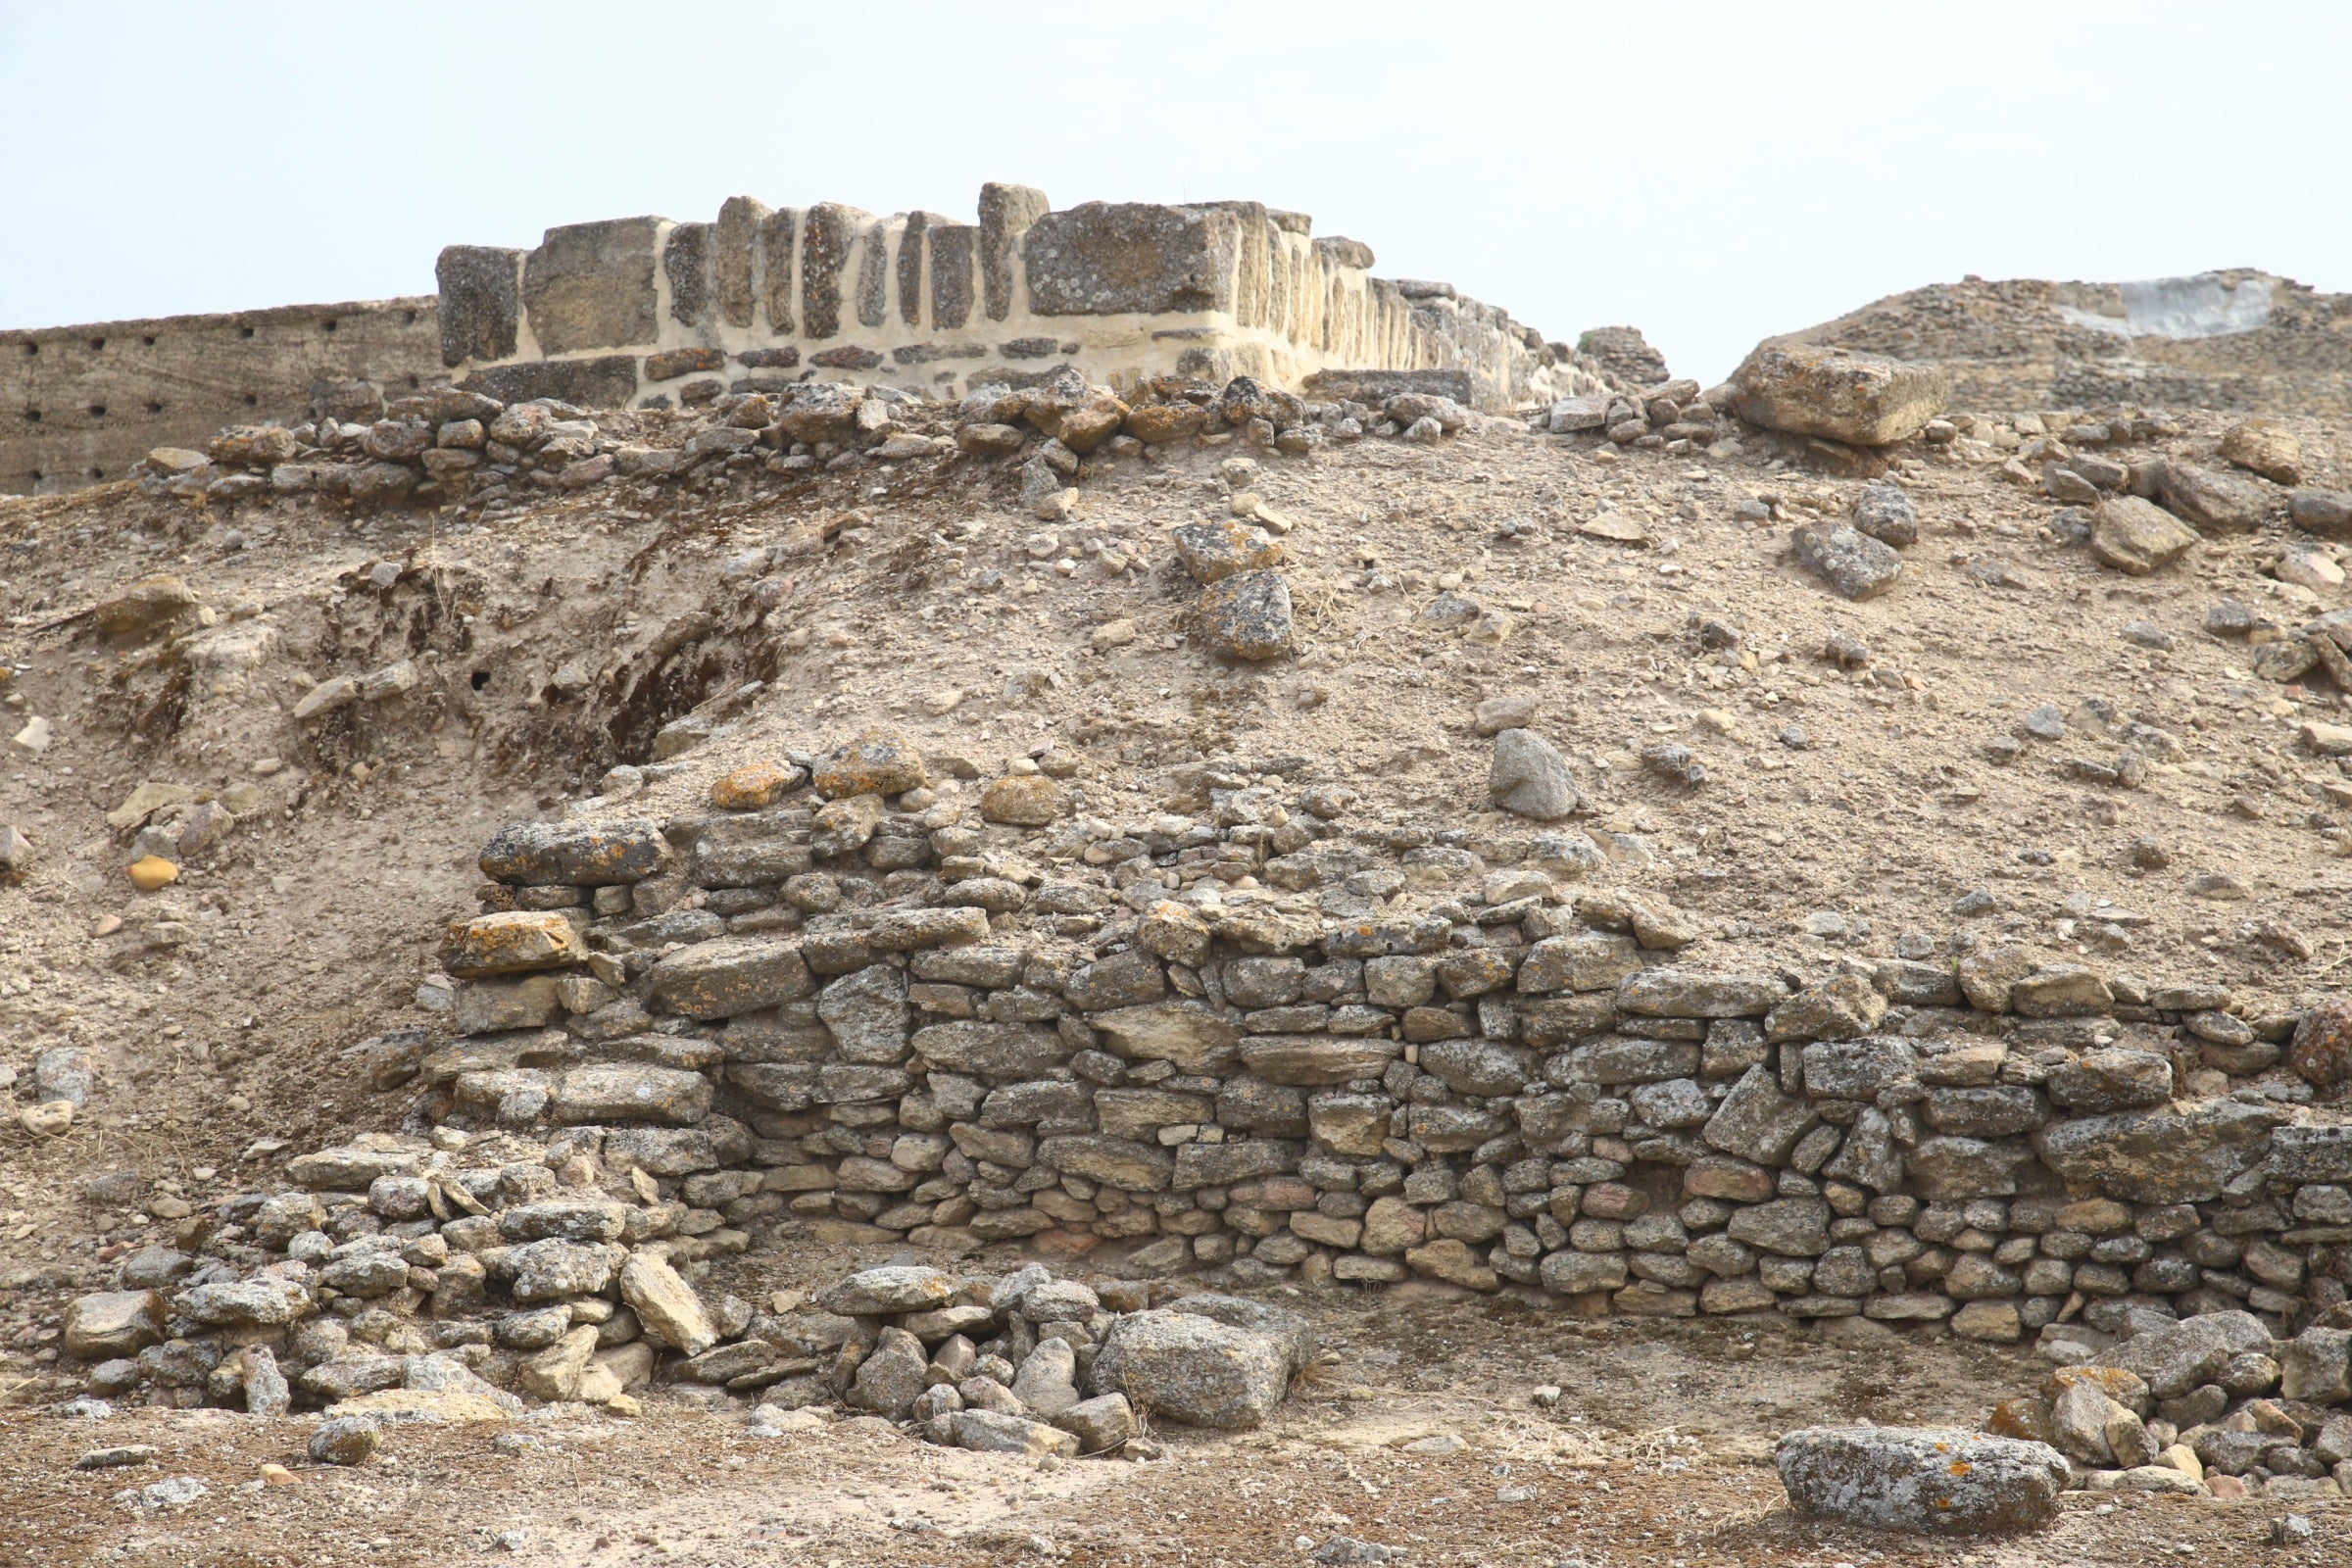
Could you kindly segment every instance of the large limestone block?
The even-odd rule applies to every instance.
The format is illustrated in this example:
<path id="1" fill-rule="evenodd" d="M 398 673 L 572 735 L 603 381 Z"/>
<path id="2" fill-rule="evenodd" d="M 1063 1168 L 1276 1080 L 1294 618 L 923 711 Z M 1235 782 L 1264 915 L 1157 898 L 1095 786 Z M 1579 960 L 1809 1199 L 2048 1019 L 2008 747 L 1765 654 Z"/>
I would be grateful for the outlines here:
<path id="1" fill-rule="evenodd" d="M 662 220 L 651 216 L 558 226 L 547 230 L 540 245 L 523 262 L 522 299 L 541 354 L 556 356 L 582 350 L 651 344 L 657 332 L 657 252 Z"/>
<path id="2" fill-rule="evenodd" d="M 458 245 L 444 248 L 436 262 L 442 361 L 452 368 L 469 361 L 505 359 L 515 352 L 519 306 L 519 273 L 523 251 L 493 247 Z"/>
<path id="3" fill-rule="evenodd" d="M 588 1324 L 571 1329 L 551 1347 L 525 1359 L 517 1369 L 516 1381 L 524 1393 L 545 1400 L 563 1400 L 577 1397 L 582 1378 L 591 1363 L 597 1348 L 597 1328 Z"/>
<path id="4" fill-rule="evenodd" d="M 1153 1417 L 1228 1432 L 1259 1427 L 1287 1394 L 1291 1348 L 1274 1337 L 1178 1310 L 1153 1310 L 1123 1316 L 1111 1329 L 1097 1358 L 1093 1379 L 1097 1392 L 1121 1394 Z"/>
<path id="5" fill-rule="evenodd" d="M 1749 422 L 1796 434 L 1819 436 L 1858 446 L 1883 446 L 1911 437 L 1947 406 L 1949 382 L 1941 368 L 1845 349 L 1768 340 L 1754 350 L 1733 374 L 1733 413 Z"/>
<path id="6" fill-rule="evenodd" d="M 922 1265 L 887 1265 L 860 1270 L 819 1293 L 812 1300 L 819 1309 L 845 1316 L 864 1316 L 932 1310 L 946 1304 L 956 1296 L 956 1282 L 940 1270 Z"/>
<path id="7" fill-rule="evenodd" d="M 675 1012 L 698 1018 L 732 1017 L 808 996 L 812 983 L 808 966 L 798 944 L 749 935 L 689 945 L 662 959 L 652 969 L 649 982 L 656 999 Z"/>
<path id="8" fill-rule="evenodd" d="M 2143 1381 L 2151 1395 L 2160 1399 L 2177 1397 L 2210 1381 L 2234 1356 L 2250 1350 L 2268 1354 L 2273 1344 L 2266 1325 L 2242 1309 L 2203 1314 L 2135 1335 L 2112 1351 L 2112 1360 Z"/>
<path id="9" fill-rule="evenodd" d="M 1174 1156 L 1159 1148 L 1132 1140 L 1093 1135 L 1050 1137 L 1037 1146 L 1038 1162 L 1055 1170 L 1124 1192 L 1142 1193 L 1166 1191 L 1174 1170 Z"/>
<path id="10" fill-rule="evenodd" d="M 586 953 L 578 930 L 563 912 L 514 910 L 492 913 L 450 923 L 442 951 L 443 965 L 458 978 L 473 978 L 560 967 L 583 961 Z"/>
<path id="11" fill-rule="evenodd" d="M 1765 1015 L 1790 994 L 1788 986 L 1777 978 L 1763 975 L 1716 974 L 1672 967 L 1651 967 L 1628 975 L 1616 989 L 1617 1005 L 1622 1011 L 1645 1016 L 1724 1018 Z"/>
<path id="12" fill-rule="evenodd" d="M 484 875 L 507 884 L 596 886 L 633 883 L 665 870 L 669 862 L 669 846 L 652 821 L 615 821 L 593 826 L 533 822 L 515 822 L 498 832 L 480 854 L 479 866 Z"/>
<path id="13" fill-rule="evenodd" d="M 618 1283 L 624 1300 L 635 1310 L 646 1332 L 689 1357 L 701 1354 L 715 1345 L 719 1338 L 692 1285 L 675 1271 L 664 1256 L 640 1250 L 623 1265 Z"/>
<path id="14" fill-rule="evenodd" d="M 1401 1042 L 1373 1037 L 1347 1037 L 1304 1035 L 1247 1036 L 1240 1043 L 1241 1059 L 1250 1071 L 1272 1083 L 1293 1086 L 1323 1086 L 1379 1077 L 1402 1051 Z"/>
<path id="15" fill-rule="evenodd" d="M 1094 203 L 1040 216 L 1029 225 L 1022 247 L 1031 309 L 1040 316 L 1160 315 L 1229 310 L 1233 307 L 1242 237 L 1240 217 L 1232 212 L 1133 203 Z"/>
<path id="16" fill-rule="evenodd" d="M 1053 1031 L 1032 1024 L 985 1022 L 967 1019 L 930 1025 L 915 1031 L 911 1041 L 913 1052 L 934 1069 L 993 1078 L 1023 1079 L 1038 1076 L 1067 1060 L 1072 1048 Z"/>
<path id="17" fill-rule="evenodd" d="M 1080 1441 L 1071 1434 L 1033 1419 L 979 1409 L 955 1410 L 946 1417 L 952 1446 L 975 1451 L 1041 1456 L 1076 1457 Z"/>
<path id="18" fill-rule="evenodd" d="M 684 1127 L 700 1122 L 710 1108 L 712 1082 L 699 1072 L 630 1063 L 604 1063 L 570 1068 L 558 1079 L 550 1109 L 555 1120 L 567 1124 L 610 1122 L 647 1122 Z"/>
<path id="19" fill-rule="evenodd" d="M 1132 1060 L 1168 1060 L 1187 1073 L 1218 1073 L 1230 1068 L 1238 1056 L 1242 1033 L 1240 1024 L 1196 1002 L 1171 1002 L 1120 1007 L 1092 1014 L 1087 1021 L 1103 1035 L 1110 1049 Z"/>
<path id="20" fill-rule="evenodd" d="M 2034 1144 L 2043 1160 L 2073 1189 L 2097 1192 L 2131 1202 L 2171 1203 L 2210 1200 L 2220 1196 L 2225 1186 L 2266 1155 L 2272 1129 L 2287 1118 L 2274 1105 L 2223 1101 L 2203 1103 L 2184 1111 L 2161 1109 L 2060 1121 L 2034 1134 Z"/>
<path id="21" fill-rule="evenodd" d="M 2045 1524 L 2053 1518 L 2069 1473 L 2064 1456 L 2047 1445 L 1941 1429 L 1865 1428 L 1814 1428 L 1786 1435 L 1775 1448 L 1775 1463 L 1793 1509 L 1797 1514 L 1876 1527 L 1944 1535 L 1968 1535 L 2017 1531 Z"/>

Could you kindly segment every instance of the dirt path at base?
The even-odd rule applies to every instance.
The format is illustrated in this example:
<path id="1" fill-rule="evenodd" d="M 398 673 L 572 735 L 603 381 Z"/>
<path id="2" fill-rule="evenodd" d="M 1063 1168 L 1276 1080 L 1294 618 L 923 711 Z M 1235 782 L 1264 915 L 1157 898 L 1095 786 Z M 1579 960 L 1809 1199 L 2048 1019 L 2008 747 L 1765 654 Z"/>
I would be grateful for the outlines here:
<path id="1" fill-rule="evenodd" d="M 355 1471 L 308 1466 L 301 1457 L 312 1424 L 211 1412 L 126 1411 L 101 1422 L 14 1413 L 0 1419 L 0 1564 L 62 1568 L 125 1562 L 212 1568 L 325 1568 L 332 1564 L 605 1568 L 635 1565 L 980 1568 L 1025 1564 L 1129 1568 L 1304 1563 L 1335 1537 L 1406 1551 L 1400 1563 L 1660 1568 L 1891 1562 L 2062 1568 L 2194 1560 L 2204 1565 L 2342 1563 L 2352 1551 L 2352 1507 L 2311 1508 L 2311 1544 L 2283 1550 L 2267 1544 L 2280 1505 L 2069 1494 L 2060 1523 L 2026 1539 L 1939 1543 L 1814 1525 L 1791 1517 L 1768 1458 L 1774 1436 L 1813 1420 L 1976 1424 L 1989 1392 L 2030 1388 L 2044 1368 L 2024 1352 L 1890 1336 L 1861 1342 L 1774 1324 L 1542 1321 L 1507 1302 L 1463 1301 L 1436 1292 L 1373 1304 L 1341 1297 L 1303 1302 L 1338 1355 L 1264 1431 L 1229 1437 L 1162 1428 L 1158 1460 L 1041 1461 L 932 1447 L 868 1417 L 773 1440 L 745 1435 L 742 1404 L 697 1410 L 656 1394 L 636 1421 L 558 1406 L 515 1424 L 392 1429 L 379 1461 Z M 185 1475 L 209 1490 L 185 1508 L 156 1512 L 114 1500 L 123 1490 Z M 152 1444 L 153 1463 L 96 1472 L 70 1468 L 93 1446 Z M 256 1485 L 264 1462 L 289 1466 L 293 1484 Z M 1550 1409 L 1531 1397 L 1545 1383 L 1565 1391 Z"/>

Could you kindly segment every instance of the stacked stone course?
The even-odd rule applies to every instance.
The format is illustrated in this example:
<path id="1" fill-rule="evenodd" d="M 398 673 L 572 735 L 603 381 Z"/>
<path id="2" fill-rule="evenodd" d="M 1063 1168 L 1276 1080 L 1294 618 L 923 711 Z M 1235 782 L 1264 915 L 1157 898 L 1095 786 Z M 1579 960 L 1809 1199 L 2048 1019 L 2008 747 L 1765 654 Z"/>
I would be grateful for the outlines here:
<path id="1" fill-rule="evenodd" d="M 2342 1301 L 2352 1265 L 2352 1127 L 2314 1102 L 2336 1093 L 2348 1024 L 2341 1005 L 2248 1018 L 2216 987 L 2158 985 L 1995 946 L 1946 961 L 1859 962 L 1826 978 L 1711 972 L 1679 953 L 1697 928 L 1649 898 L 1560 887 L 1603 860 L 1578 833 L 1482 849 L 1506 868 L 1488 874 L 1468 833 L 1351 821 L 1347 790 L 1295 783 L 1302 759 L 1184 771 L 1194 807 L 1121 828 L 1084 815 L 1084 786 L 1032 773 L 943 796 L 906 741 L 877 734 L 862 744 L 891 767 L 817 766 L 817 788 L 751 810 L 595 825 L 518 824 L 484 854 L 491 912 L 451 928 L 459 1043 L 416 1063 L 434 1114 L 466 1126 L 570 1124 L 673 1179 L 709 1232 L 823 1215 L 942 1247 L 1021 1240 L 1065 1256 L 1118 1242 L 1133 1272 L 1229 1267 L 1236 1277 L 1541 1286 L 1588 1311 L 1950 1320 L 1961 1333 L 2011 1341 L 2060 1319 L 2239 1306 L 2290 1322 Z"/>

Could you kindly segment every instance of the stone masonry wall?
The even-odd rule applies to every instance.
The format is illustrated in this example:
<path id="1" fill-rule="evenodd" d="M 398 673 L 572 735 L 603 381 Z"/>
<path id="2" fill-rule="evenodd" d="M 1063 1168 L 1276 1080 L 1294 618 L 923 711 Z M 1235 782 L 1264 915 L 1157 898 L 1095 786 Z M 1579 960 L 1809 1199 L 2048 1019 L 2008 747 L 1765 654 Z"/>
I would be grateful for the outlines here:
<path id="1" fill-rule="evenodd" d="M 2271 1015 L 2208 985 L 2174 985 L 1986 946 L 1934 959 L 1854 960 L 1831 975 L 1716 972 L 1690 959 L 1689 923 L 1648 897 L 1577 886 L 1606 860 L 1583 834 L 1550 831 L 1507 843 L 1355 817 L 1353 797 L 1293 758 L 1179 769 L 1163 811 L 1124 826 L 1089 816 L 1084 781 L 1017 768 L 994 780 L 876 731 L 826 757 L 744 768 L 712 786 L 719 809 L 674 819 L 515 824 L 483 852 L 485 914 L 450 927 L 456 1044 L 411 1059 L 431 1117 L 462 1128 L 568 1126 L 679 1186 L 681 1234 L 737 1235 L 790 1214 L 855 1220 L 930 1245 L 1021 1239 L 1062 1256 L 1119 1243 L 1131 1275 L 1223 1266 L 1248 1282 L 1288 1276 L 1543 1287 L 1590 1312 L 1948 1319 L 1961 1334 L 2014 1341 L 2062 1318 L 2099 1330 L 2138 1307 L 2171 1314 L 2240 1305 L 2294 1325 L 2344 1299 L 2352 1273 L 2352 1139 L 2336 1071 L 2352 1059 L 2352 1007 Z"/>
<path id="2" fill-rule="evenodd" d="M 136 465 L 158 446 L 198 447 L 223 426 L 288 417 L 321 407 L 345 420 L 379 418 L 385 400 L 448 379 L 440 361 L 437 301 L 429 296 L 89 324 L 0 333 L 0 494 L 49 494 L 130 476 Z"/>
<path id="3" fill-rule="evenodd" d="M 584 406 L 660 406 L 814 379 L 887 385 L 952 398 L 982 384 L 1032 385 L 1066 366 L 1125 393 L 1161 373 L 1222 381 L 1243 374 L 1290 390 L 1334 376 L 1333 397 L 1433 390 L 1493 410 L 1550 395 L 1554 351 L 1501 311 L 1458 296 L 1450 285 L 1372 279 L 1373 252 L 1353 239 L 1310 236 L 1310 219 L 1249 202 L 1157 205 L 1091 203 L 1057 213 L 1030 187 L 987 184 L 973 223 L 919 211 L 880 218 L 837 203 L 774 211 L 748 197 L 730 198 L 710 223 L 644 217 L 554 227 L 534 250 L 451 246 L 438 261 L 444 363 L 470 386 L 507 401 L 547 395 Z"/>

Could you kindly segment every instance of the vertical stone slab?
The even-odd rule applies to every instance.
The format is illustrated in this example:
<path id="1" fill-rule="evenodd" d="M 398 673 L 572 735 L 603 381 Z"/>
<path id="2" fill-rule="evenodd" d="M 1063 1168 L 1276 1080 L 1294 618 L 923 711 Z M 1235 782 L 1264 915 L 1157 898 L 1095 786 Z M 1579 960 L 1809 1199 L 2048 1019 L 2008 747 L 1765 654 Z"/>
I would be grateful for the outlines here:
<path id="1" fill-rule="evenodd" d="M 917 211 L 906 215 L 897 263 L 898 309 L 901 320 L 907 325 L 918 325 L 922 322 L 923 279 L 930 235 L 953 222 L 939 214 Z"/>
<path id="2" fill-rule="evenodd" d="M 989 319 L 1005 320 L 1013 304 L 1015 268 L 1024 234 L 1034 222 L 1052 210 L 1044 192 L 1026 186 L 996 182 L 984 183 L 979 196 L 978 259 L 985 309 Z"/>
<path id="3" fill-rule="evenodd" d="M 715 290 L 713 272 L 714 232 L 711 223 L 678 223 L 670 232 L 664 248 L 663 265 L 670 291 L 670 315 L 673 319 L 690 327 L 706 324 L 714 304 Z"/>
<path id="4" fill-rule="evenodd" d="M 892 236 L 900 229 L 900 219 L 893 218 L 872 221 L 864 231 L 855 289 L 856 313 L 860 325 L 879 329 L 887 319 L 890 277 L 890 253 Z"/>
<path id="5" fill-rule="evenodd" d="M 836 336 L 842 327 L 845 273 L 858 239 L 874 220 L 871 215 L 842 204 L 819 203 L 807 211 L 800 249 L 802 334 L 819 340 Z"/>
<path id="6" fill-rule="evenodd" d="M 515 354 L 519 312 L 519 273 L 523 252 L 515 249 L 460 245 L 443 248 L 435 265 L 439 296 L 438 318 L 443 365 L 454 368 L 469 360 L 480 361 L 505 359 Z"/>
<path id="7" fill-rule="evenodd" d="M 582 350 L 644 345 L 656 340 L 658 296 L 655 270 L 662 220 L 651 216 L 561 226 L 547 230 L 540 246 L 529 254 L 523 265 L 522 300 L 541 353 L 557 355 Z"/>
<path id="8" fill-rule="evenodd" d="M 772 215 L 769 209 L 753 198 L 739 196 L 728 199 L 721 207 L 715 226 L 715 272 L 718 316 L 725 324 L 740 328 L 753 326 L 756 317 L 760 271 L 759 263 L 762 228 Z"/>
<path id="9" fill-rule="evenodd" d="M 760 283 L 764 294 L 769 331 L 781 337 L 795 334 L 797 285 L 796 272 L 797 239 L 804 215 L 798 209 L 784 209 L 771 213 L 760 223 Z"/>
<path id="10" fill-rule="evenodd" d="M 980 230 L 975 226 L 935 221 L 927 230 L 932 324 L 935 330 L 949 331 L 962 329 L 969 322 L 974 302 L 974 272 Z"/>

